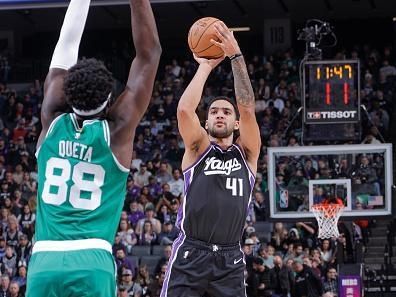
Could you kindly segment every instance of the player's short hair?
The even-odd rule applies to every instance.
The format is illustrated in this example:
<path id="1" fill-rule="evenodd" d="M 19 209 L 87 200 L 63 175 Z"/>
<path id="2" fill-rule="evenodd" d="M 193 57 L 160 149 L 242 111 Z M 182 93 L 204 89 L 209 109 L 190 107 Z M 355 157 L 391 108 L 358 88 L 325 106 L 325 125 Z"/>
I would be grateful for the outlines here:
<path id="1" fill-rule="evenodd" d="M 234 109 L 236 116 L 236 120 L 239 120 L 240 117 L 239 110 L 238 108 L 235 100 L 231 98 L 224 96 L 221 96 L 213 98 L 209 101 L 207 109 L 206 118 L 208 118 L 208 116 L 210 109 L 211 105 L 216 101 L 220 100 L 224 100 L 230 103 L 231 103 L 234 108 Z"/>
<path id="2" fill-rule="evenodd" d="M 91 57 L 90 59 L 83 59 L 78 61 L 74 66 L 69 69 L 64 81 L 64 91 L 67 103 L 71 106 L 80 110 L 87 111 L 96 109 L 108 99 L 110 93 L 112 92 L 114 81 L 112 74 L 106 67 L 103 62 Z"/>

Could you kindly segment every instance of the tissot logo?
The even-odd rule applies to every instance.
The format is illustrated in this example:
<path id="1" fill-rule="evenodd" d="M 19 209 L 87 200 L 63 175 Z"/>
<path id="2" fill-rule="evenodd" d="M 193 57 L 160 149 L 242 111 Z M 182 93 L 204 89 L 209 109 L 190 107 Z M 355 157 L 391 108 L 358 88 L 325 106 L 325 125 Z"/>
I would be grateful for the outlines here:
<path id="1" fill-rule="evenodd" d="M 224 162 L 224 161 L 220 160 L 215 157 L 212 157 L 206 160 L 206 164 L 204 170 L 204 174 L 207 175 L 217 175 L 215 174 L 224 175 L 228 175 L 232 172 L 241 169 L 241 165 L 236 158 L 231 159 Z"/>
<path id="2" fill-rule="evenodd" d="M 329 119 L 355 119 L 357 115 L 357 111 L 355 110 L 353 111 L 331 111 L 311 112 L 307 112 L 307 118 L 312 120 Z"/>

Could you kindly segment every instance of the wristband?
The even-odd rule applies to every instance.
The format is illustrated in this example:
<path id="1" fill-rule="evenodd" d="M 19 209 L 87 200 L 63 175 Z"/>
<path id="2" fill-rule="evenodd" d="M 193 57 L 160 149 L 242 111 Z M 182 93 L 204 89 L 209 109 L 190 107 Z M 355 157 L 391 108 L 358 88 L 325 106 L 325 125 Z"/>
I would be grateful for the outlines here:
<path id="1" fill-rule="evenodd" d="M 231 61 L 239 57 L 243 56 L 242 53 L 238 53 L 236 54 L 235 54 L 231 56 L 230 55 L 230 59 Z"/>

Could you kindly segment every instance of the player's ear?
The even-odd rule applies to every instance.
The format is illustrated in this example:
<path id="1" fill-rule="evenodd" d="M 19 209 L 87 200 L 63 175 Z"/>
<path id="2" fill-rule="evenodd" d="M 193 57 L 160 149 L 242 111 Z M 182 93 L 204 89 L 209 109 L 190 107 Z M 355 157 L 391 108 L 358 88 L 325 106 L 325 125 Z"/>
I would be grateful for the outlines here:
<path id="1" fill-rule="evenodd" d="M 205 130 L 208 130 L 208 122 L 209 121 L 205 120 Z"/>
<path id="2" fill-rule="evenodd" d="M 234 131 L 237 130 L 239 130 L 240 122 L 239 120 L 236 120 L 234 124 Z"/>

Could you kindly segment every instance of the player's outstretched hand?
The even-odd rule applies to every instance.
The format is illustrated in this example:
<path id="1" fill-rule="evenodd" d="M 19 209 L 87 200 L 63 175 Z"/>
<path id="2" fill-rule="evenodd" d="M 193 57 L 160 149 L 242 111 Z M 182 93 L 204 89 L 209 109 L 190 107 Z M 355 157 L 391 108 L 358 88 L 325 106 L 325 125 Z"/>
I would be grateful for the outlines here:
<path id="1" fill-rule="evenodd" d="M 213 69 L 218 65 L 224 60 L 225 56 L 223 56 L 217 59 L 211 59 L 201 58 L 194 54 L 194 59 L 201 65 L 206 65 Z"/>
<path id="2" fill-rule="evenodd" d="M 221 21 L 214 24 L 216 34 L 220 41 L 220 42 L 211 39 L 211 42 L 222 49 L 227 57 L 231 57 L 238 54 L 241 54 L 241 51 L 237 41 L 234 36 L 234 34 L 231 30 L 230 32 L 229 28 Z"/>

